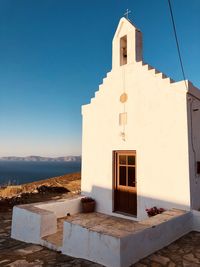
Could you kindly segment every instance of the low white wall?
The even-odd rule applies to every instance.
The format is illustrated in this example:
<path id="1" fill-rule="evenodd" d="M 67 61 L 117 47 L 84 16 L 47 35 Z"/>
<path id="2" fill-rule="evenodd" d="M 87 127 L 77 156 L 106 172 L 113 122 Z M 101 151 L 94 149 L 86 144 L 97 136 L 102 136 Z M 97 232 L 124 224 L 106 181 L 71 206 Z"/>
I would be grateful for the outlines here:
<path id="1" fill-rule="evenodd" d="M 64 222 L 64 233 L 62 253 L 70 256 L 84 258 L 104 265 L 108 267 L 127 267 L 135 263 L 139 260 L 164 247 L 191 231 L 193 226 L 193 214 L 189 212 L 160 223 L 158 222 L 154 225 L 149 225 L 149 227 L 140 231 L 132 233 L 124 237 L 116 237 L 102 233 L 95 232 L 91 230 L 69 222 Z M 199 219 L 200 221 L 200 214 Z"/>
<path id="2" fill-rule="evenodd" d="M 63 254 L 86 259 L 102 264 L 109 267 L 127 267 L 141 259 L 171 243 L 177 239 L 191 231 L 200 231 L 200 211 L 193 211 L 178 215 L 170 219 L 164 219 L 164 221 L 156 217 L 150 220 L 143 221 L 142 224 L 147 225 L 147 228 L 140 231 L 131 233 L 127 236 L 121 237 L 106 234 L 93 231 L 82 226 L 65 221 L 64 223 L 63 246 L 60 248 Z M 41 237 L 51 234 L 56 233 L 57 227 L 57 219 L 56 214 L 52 211 L 42 209 L 37 207 L 40 207 L 52 209 L 58 209 L 59 211 L 57 215 L 61 215 L 65 211 L 78 213 L 81 196 L 75 199 L 69 199 L 63 202 L 56 201 L 53 203 L 36 204 L 37 208 L 33 205 L 23 205 L 13 208 L 13 215 L 11 237 L 26 242 L 45 245 L 44 242 L 42 243 Z M 66 204 L 67 210 L 63 208 L 63 204 Z"/>
<path id="3" fill-rule="evenodd" d="M 53 201 L 49 202 L 31 204 L 16 206 L 13 208 L 12 223 L 11 237 L 15 239 L 27 242 L 39 244 L 41 243 L 41 237 L 43 237 L 57 232 L 57 218 L 63 217 L 67 215 L 68 213 L 73 214 L 80 212 L 81 208 L 81 201 L 80 201 L 83 196 L 80 196 L 75 198 L 70 199 Z"/>
<path id="4" fill-rule="evenodd" d="M 149 228 L 143 230 L 137 233 L 124 237 L 121 241 L 121 267 L 129 266 L 134 263 L 145 257 L 166 246 L 173 242 L 184 235 L 190 232 L 192 229 L 193 217 L 191 211 L 185 214 L 177 217 L 172 218 L 172 219 L 162 223 Z"/>
<path id="5" fill-rule="evenodd" d="M 71 215 L 77 213 L 81 211 L 81 198 L 83 198 L 83 196 L 78 196 L 80 197 L 73 198 L 71 199 L 59 200 L 46 203 L 42 203 L 35 205 L 38 208 L 53 212 L 56 216 L 57 218 L 66 217 L 69 212 Z"/>
<path id="6" fill-rule="evenodd" d="M 87 259 L 104 265 L 110 267 L 120 267 L 120 239 L 116 237 L 106 235 L 101 233 L 95 232 L 81 226 L 73 224 L 68 222 L 64 222 L 64 229 L 63 242 L 62 253 L 70 256 Z"/>
<path id="7" fill-rule="evenodd" d="M 18 208 L 16 205 L 13 209 L 12 224 L 11 237 L 15 239 L 27 242 L 38 244 L 40 243 L 40 238 L 46 235 L 52 234 L 56 232 L 57 228 L 57 223 L 55 214 L 51 212 L 43 210 L 39 210 L 35 208 L 30 210 L 27 208 L 31 207 L 28 204 L 26 209 L 24 204 L 21 208 L 20 205 Z"/>

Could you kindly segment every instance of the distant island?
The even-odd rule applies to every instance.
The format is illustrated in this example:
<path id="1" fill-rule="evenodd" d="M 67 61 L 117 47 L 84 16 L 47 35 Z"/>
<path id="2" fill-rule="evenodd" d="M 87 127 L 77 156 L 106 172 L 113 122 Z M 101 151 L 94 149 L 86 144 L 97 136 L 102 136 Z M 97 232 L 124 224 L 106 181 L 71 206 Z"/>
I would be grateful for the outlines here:
<path id="1" fill-rule="evenodd" d="M 55 157 L 46 157 L 36 156 L 18 157 L 14 156 L 11 156 L 7 157 L 0 157 L 0 161 L 29 161 L 45 162 L 43 161 L 50 162 L 80 162 L 81 160 L 81 156 L 73 156 Z"/>

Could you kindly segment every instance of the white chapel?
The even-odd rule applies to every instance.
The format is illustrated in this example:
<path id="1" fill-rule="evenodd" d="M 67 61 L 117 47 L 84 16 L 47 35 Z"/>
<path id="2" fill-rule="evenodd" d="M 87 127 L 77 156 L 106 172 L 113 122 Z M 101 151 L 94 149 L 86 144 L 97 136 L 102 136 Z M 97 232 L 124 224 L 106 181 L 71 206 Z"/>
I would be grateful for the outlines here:
<path id="1" fill-rule="evenodd" d="M 82 193 L 95 198 L 97 202 L 97 210 L 106 214 L 132 216 L 139 220 L 143 219 L 146 215 L 145 209 L 150 207 L 157 206 L 167 209 L 173 207 L 185 209 L 200 209 L 200 203 L 200 91 L 188 81 L 175 82 L 160 71 L 149 65 L 144 63 L 142 56 L 142 34 L 127 18 L 121 18 L 113 39 L 112 49 L 112 69 L 105 78 L 89 104 L 82 107 L 83 123 L 82 146 Z"/>

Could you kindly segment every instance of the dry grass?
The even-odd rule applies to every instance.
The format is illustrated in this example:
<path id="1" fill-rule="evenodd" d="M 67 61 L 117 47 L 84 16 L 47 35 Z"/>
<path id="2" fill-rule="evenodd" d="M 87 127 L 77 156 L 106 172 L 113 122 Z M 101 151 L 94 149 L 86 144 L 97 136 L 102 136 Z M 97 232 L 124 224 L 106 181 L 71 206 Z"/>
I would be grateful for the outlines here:
<path id="1" fill-rule="evenodd" d="M 33 192 L 39 187 L 43 185 L 51 187 L 63 187 L 72 192 L 76 191 L 80 191 L 81 177 L 81 176 L 80 172 L 76 173 L 68 174 L 61 176 L 55 177 L 44 180 L 42 180 L 25 184 L 13 186 L 8 186 L 5 188 L 0 189 L 0 197 L 4 198 L 9 197 L 13 197 L 18 195 L 22 193 L 29 193 Z"/>

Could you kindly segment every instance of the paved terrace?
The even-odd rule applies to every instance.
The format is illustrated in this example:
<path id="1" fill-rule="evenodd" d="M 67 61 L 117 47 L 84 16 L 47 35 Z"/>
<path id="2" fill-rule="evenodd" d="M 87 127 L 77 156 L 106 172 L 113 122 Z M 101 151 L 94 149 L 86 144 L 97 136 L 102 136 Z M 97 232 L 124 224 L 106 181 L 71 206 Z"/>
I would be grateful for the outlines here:
<path id="1" fill-rule="evenodd" d="M 185 213 L 184 211 L 175 209 L 173 210 L 167 211 L 163 214 L 157 215 L 156 217 L 152 217 L 143 221 L 139 222 L 112 216 L 96 212 L 92 213 L 80 213 L 73 215 L 64 217 L 57 220 L 57 233 L 41 238 L 54 246 L 51 246 L 58 249 L 62 246 L 63 232 L 63 225 L 64 221 L 81 226 L 90 230 L 91 231 L 97 232 L 101 234 L 107 234 L 107 235 L 120 238 L 137 232 L 147 228 L 152 227 L 168 220 L 171 218 L 178 216 Z"/>
<path id="2" fill-rule="evenodd" d="M 10 210 L 7 212 L 0 212 L 0 266 L 21 267 L 31 267 L 54 266 L 65 267 L 101 267 L 101 265 L 93 263 L 89 261 L 81 259 L 76 259 L 45 248 L 37 245 L 28 244 L 23 242 L 17 241 L 10 238 L 11 221 L 12 211 Z M 191 232 L 170 245 L 142 260 L 138 263 L 131 266 L 136 267 L 160 267 L 164 266 L 173 267 L 200 267 L 200 233 L 195 232 Z M 78 215 L 67 217 L 67 220 L 70 220 L 77 224 L 80 218 Z M 84 221 L 85 226 L 92 227 L 89 218 Z M 59 225 L 62 225 L 64 218 L 60 220 Z M 105 223 L 109 226 L 109 221 L 105 219 Z M 120 224 L 116 223 L 117 227 L 120 228 Z M 136 226 L 135 230 L 139 229 Z M 130 225 L 127 225 L 128 228 Z"/>

